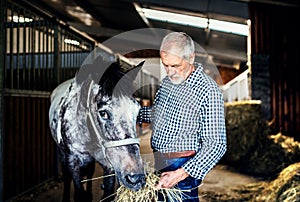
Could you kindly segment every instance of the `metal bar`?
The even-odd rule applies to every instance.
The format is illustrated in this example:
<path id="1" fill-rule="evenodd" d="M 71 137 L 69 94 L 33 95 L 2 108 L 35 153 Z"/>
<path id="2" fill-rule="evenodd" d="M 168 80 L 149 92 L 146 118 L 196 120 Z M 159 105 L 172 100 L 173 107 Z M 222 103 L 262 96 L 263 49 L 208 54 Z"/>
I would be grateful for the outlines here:
<path id="1" fill-rule="evenodd" d="M 27 48 L 27 61 L 28 59 L 27 66 L 27 71 L 26 69 L 28 76 L 27 75 L 28 80 L 28 84 L 27 84 L 28 89 L 31 89 L 31 73 L 32 59 L 32 55 L 31 57 L 32 51 L 32 39 L 31 41 L 32 35 L 32 28 L 30 27 L 26 28 L 28 29 L 28 33 L 27 40 L 28 43 Z M 30 12 L 29 11 L 29 15 L 32 16 L 32 13 Z"/>
<path id="2" fill-rule="evenodd" d="M 49 32 L 50 27 L 49 25 L 49 21 L 47 21 L 45 25 L 45 52 L 44 50 L 45 58 L 45 77 L 46 83 L 45 89 L 48 90 L 49 90 L 49 85 L 46 85 L 51 82 L 46 81 L 49 80 L 50 75 L 49 72 L 50 71 L 49 68 L 49 40 L 50 37 Z"/>
<path id="3" fill-rule="evenodd" d="M 64 31 L 64 41 L 63 39 L 62 42 L 64 45 L 63 54 L 64 58 L 63 56 L 63 62 L 64 64 L 62 69 L 63 71 L 63 80 L 65 80 L 67 76 L 67 72 L 69 56 L 68 54 L 69 44 L 64 42 L 66 41 L 65 40 L 68 39 L 69 39 L 69 35 L 67 34 L 69 34 L 65 29 Z"/>
<path id="4" fill-rule="evenodd" d="M 25 23 L 23 23 L 23 52 L 22 56 L 23 54 L 22 65 L 22 81 L 23 81 L 22 85 L 24 88 L 28 88 L 27 84 L 29 83 L 27 82 L 26 81 L 26 73 L 27 69 L 26 66 L 26 49 L 27 45 L 26 41 L 27 37 L 27 29 L 25 25 Z M 26 15 L 26 11 L 23 7 L 24 18 Z"/>
<path id="5" fill-rule="evenodd" d="M 50 92 L 44 91 L 25 90 L 15 89 L 10 89 L 4 88 L 4 96 L 17 97 L 24 97 L 45 98 L 49 98 L 50 94 Z"/>
<path id="6" fill-rule="evenodd" d="M 73 66 L 77 65 L 76 66 L 78 65 L 80 60 L 79 61 L 80 57 L 80 52 L 78 49 L 78 53 L 74 59 L 75 65 Z M 80 64 L 79 67 L 81 66 Z"/>
<path id="7" fill-rule="evenodd" d="M 35 57 L 36 50 L 34 49 L 36 49 L 35 44 L 36 46 L 36 26 L 35 22 L 33 28 L 32 26 L 31 37 L 31 70 L 30 68 L 31 74 L 31 89 L 34 89 L 34 84 L 36 80 L 35 71 L 36 64 Z M 36 20 L 36 16 L 31 15 L 33 16 L 33 22 L 37 21 Z"/>
<path id="8" fill-rule="evenodd" d="M 51 34 L 53 29 L 54 32 L 54 27 L 52 22 L 51 22 L 49 27 L 51 27 L 50 31 L 49 29 L 50 34 L 49 37 L 50 35 L 49 44 L 49 53 L 51 53 L 51 57 L 49 58 L 50 60 L 50 64 L 49 64 L 51 68 L 49 71 L 50 71 L 50 75 L 49 77 L 50 81 L 55 81 L 54 80 L 54 73 L 53 75 L 54 69 L 54 35 Z M 48 90 L 52 90 L 54 86 L 51 82 L 51 84 Z"/>
<path id="9" fill-rule="evenodd" d="M 16 82 L 16 88 L 19 88 L 20 86 L 20 57 L 19 51 L 20 47 L 20 21 L 19 23 L 20 15 L 20 7 L 17 7 L 17 13 L 18 19 L 16 30 L 17 37 L 16 38 L 16 74 L 14 78 L 15 78 Z"/>
<path id="10" fill-rule="evenodd" d="M 69 64 L 70 62 L 68 69 L 69 67 L 69 71 L 67 72 L 73 72 L 71 71 L 74 66 L 74 57 L 76 49 L 75 51 L 75 45 L 71 45 L 70 43 L 70 52 L 69 50 L 70 54 L 69 52 L 70 56 L 70 60 Z M 72 39 L 73 37 L 75 35 L 72 35 Z M 74 39 L 76 40 L 75 37 Z"/>
<path id="11" fill-rule="evenodd" d="M 64 56 L 64 68 L 63 66 L 64 78 L 63 76 L 64 80 L 65 80 L 67 76 L 67 70 L 69 62 L 68 60 L 69 60 L 68 50 L 69 48 L 69 44 L 65 43 L 65 41 L 63 40 L 62 42 L 65 46 L 63 54 Z M 68 39 L 69 35 L 69 34 L 65 29 L 64 34 L 64 39 L 66 39 Z"/>
<path id="12" fill-rule="evenodd" d="M 60 35 L 59 30 L 60 30 L 58 25 L 54 25 L 54 76 L 55 85 L 58 85 L 60 82 L 60 67 L 59 67 L 61 63 L 60 62 L 60 54 L 59 52 L 61 47 L 60 42 Z"/>
<path id="13" fill-rule="evenodd" d="M 70 69 L 71 65 L 72 67 L 72 49 L 73 45 L 72 44 L 68 44 L 68 48 L 67 52 L 68 56 L 68 60 L 67 61 L 68 63 L 66 71 L 67 75 L 70 75 L 71 70 Z M 68 32 L 70 39 L 74 39 L 73 35 L 69 32 Z"/>
<path id="14" fill-rule="evenodd" d="M 10 27 L 10 56 L 9 60 L 10 59 L 9 63 L 10 73 L 9 71 L 10 76 L 9 74 L 10 80 L 10 88 L 13 88 L 14 87 L 13 82 L 14 81 L 13 74 L 13 51 L 14 53 L 13 42 L 14 39 L 13 34 L 13 27 Z M 14 11 L 14 7 L 15 6 L 11 5 L 11 20 L 13 25 L 13 17 Z"/>
<path id="15" fill-rule="evenodd" d="M 68 63 L 68 70 L 67 68 L 68 79 L 71 75 L 72 77 L 73 72 L 72 69 L 73 71 L 74 57 L 74 50 L 76 46 L 77 45 L 71 44 L 69 44 L 68 52 L 68 56 L 69 60 Z M 70 32 L 68 32 L 70 39 L 75 40 L 73 41 L 78 41 L 76 36 Z"/>
<path id="16" fill-rule="evenodd" d="M 35 85 L 35 89 L 39 90 L 39 85 L 36 85 L 40 83 L 39 80 L 41 77 L 41 58 L 42 60 L 41 55 L 42 57 L 41 50 L 41 30 L 40 32 L 41 28 L 41 25 L 40 20 L 38 20 L 37 25 L 37 44 L 38 42 L 37 52 L 36 56 L 38 61 L 37 63 L 37 67 L 35 68 L 38 68 L 34 71 L 37 71 L 37 75 Z M 37 18 L 40 19 L 40 17 Z"/>
<path id="17" fill-rule="evenodd" d="M 60 76 L 60 81 L 61 81 L 63 77 L 63 73 L 62 69 L 63 71 L 64 61 L 63 54 L 65 46 L 65 45 L 62 41 L 63 37 L 64 39 L 63 31 L 61 28 L 59 31 L 59 35 L 60 39 L 59 37 L 60 41 L 59 39 L 60 47 L 60 54 L 59 52 L 60 60 L 59 68 Z"/>

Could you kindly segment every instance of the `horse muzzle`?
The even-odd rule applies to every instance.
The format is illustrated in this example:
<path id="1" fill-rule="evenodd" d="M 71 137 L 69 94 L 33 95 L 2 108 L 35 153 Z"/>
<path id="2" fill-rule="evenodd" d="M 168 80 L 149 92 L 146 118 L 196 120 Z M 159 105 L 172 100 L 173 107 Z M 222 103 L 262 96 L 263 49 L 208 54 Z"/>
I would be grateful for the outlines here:
<path id="1" fill-rule="evenodd" d="M 119 177 L 119 178 L 124 185 L 124 186 L 133 191 L 138 191 L 145 186 L 146 182 L 146 177 L 144 173 L 132 173 L 127 175 L 126 175 L 123 177 Z"/>

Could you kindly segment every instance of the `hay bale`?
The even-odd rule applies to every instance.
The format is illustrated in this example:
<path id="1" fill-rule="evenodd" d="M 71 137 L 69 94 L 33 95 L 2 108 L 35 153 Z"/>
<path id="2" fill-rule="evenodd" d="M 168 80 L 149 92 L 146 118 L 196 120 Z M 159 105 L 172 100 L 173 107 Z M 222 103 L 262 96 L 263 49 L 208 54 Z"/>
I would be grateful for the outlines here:
<path id="1" fill-rule="evenodd" d="M 245 164 L 246 165 L 249 160 L 249 156 L 259 147 L 262 147 L 261 142 L 262 139 L 266 138 L 269 133 L 268 122 L 262 118 L 261 113 L 261 101 L 250 100 L 252 101 L 242 101 L 230 103 L 225 103 L 226 113 L 226 122 L 227 144 L 227 151 L 222 159 L 226 163 L 230 165 Z"/>
<path id="2" fill-rule="evenodd" d="M 294 140 L 293 138 L 285 136 L 280 133 L 273 135 L 270 134 L 271 131 L 268 122 L 261 115 L 261 101 L 244 101 L 240 102 L 226 103 L 226 121 L 227 143 L 227 151 L 220 162 L 232 166 L 236 170 L 245 173 L 270 179 L 276 178 L 281 170 L 291 164 L 297 162 L 300 158 L 300 143 Z"/>

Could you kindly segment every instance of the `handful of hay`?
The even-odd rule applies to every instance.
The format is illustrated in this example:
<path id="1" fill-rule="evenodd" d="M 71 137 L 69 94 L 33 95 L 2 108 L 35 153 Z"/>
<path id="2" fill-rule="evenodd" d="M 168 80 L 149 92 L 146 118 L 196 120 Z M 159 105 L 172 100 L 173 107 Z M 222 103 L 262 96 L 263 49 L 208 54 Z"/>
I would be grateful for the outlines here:
<path id="1" fill-rule="evenodd" d="M 151 172 L 147 174 L 146 179 L 146 185 L 140 190 L 136 192 L 133 191 L 127 188 L 123 185 L 120 186 L 117 190 L 115 201 L 118 202 L 157 202 L 158 200 L 158 193 L 162 194 L 164 201 L 167 201 L 167 197 L 171 202 L 173 201 L 177 201 L 182 202 L 183 191 L 175 188 L 166 188 L 158 189 L 157 190 L 156 185 L 160 178 L 153 172 Z"/>

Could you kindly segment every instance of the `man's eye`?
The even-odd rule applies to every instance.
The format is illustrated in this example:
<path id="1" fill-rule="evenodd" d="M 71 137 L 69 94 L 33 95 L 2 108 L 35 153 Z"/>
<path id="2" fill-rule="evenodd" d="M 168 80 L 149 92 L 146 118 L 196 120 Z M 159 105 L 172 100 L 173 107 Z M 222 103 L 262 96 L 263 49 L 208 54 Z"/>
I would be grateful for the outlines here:
<path id="1" fill-rule="evenodd" d="M 106 110 L 103 110 L 99 111 L 99 114 L 101 118 L 105 120 L 109 119 L 109 116 Z"/>

